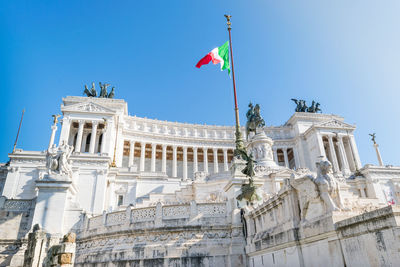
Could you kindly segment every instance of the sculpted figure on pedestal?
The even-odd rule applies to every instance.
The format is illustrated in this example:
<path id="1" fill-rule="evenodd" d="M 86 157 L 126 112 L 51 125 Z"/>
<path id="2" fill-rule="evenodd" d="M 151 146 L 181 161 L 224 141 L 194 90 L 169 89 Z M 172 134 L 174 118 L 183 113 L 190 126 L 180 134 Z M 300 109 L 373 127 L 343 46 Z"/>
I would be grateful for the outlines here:
<path id="1" fill-rule="evenodd" d="M 69 161 L 69 158 L 73 150 L 73 146 L 69 146 L 66 142 L 65 140 L 64 140 L 61 145 L 57 148 L 55 144 L 47 150 L 46 159 L 46 166 L 48 169 L 49 174 L 55 173 L 58 174 L 66 174 L 70 176 L 72 176 L 72 170 L 71 165 Z"/>
<path id="2" fill-rule="evenodd" d="M 316 204 L 322 200 L 326 208 L 326 212 L 337 211 L 341 209 L 338 207 L 343 207 L 341 201 L 338 182 L 332 174 L 332 166 L 330 162 L 326 160 L 322 160 L 316 163 L 317 169 L 317 177 L 314 178 L 312 175 L 306 175 L 302 177 L 298 178 L 293 178 L 290 183 L 296 190 L 298 194 L 300 204 L 301 216 L 302 219 L 305 219 L 308 210 L 313 203 Z"/>
<path id="3" fill-rule="evenodd" d="M 247 120 L 246 126 L 247 140 L 250 132 L 255 132 L 253 133 L 257 134 L 257 128 L 266 126 L 265 125 L 265 122 L 263 118 L 261 117 L 260 112 L 260 108 L 259 104 L 257 104 L 253 107 L 252 103 L 249 104 L 249 109 L 246 114 Z"/>

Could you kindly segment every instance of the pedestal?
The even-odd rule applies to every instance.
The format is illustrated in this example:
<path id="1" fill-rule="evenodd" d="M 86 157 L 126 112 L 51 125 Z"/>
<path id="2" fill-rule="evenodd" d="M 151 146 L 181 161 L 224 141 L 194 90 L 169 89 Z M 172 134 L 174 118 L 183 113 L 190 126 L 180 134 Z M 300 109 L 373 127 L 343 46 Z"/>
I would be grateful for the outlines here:
<path id="1" fill-rule="evenodd" d="M 32 225 L 39 224 L 44 230 L 50 234 L 63 234 L 63 225 L 68 192 L 71 186 L 72 182 L 67 175 L 55 174 L 45 175 L 44 179 L 36 181 L 36 188 L 38 189 L 38 193 L 35 210 L 33 218 Z"/>
<path id="2" fill-rule="evenodd" d="M 248 144 L 247 148 L 250 154 L 252 154 L 252 155 L 258 166 L 260 166 L 272 168 L 278 168 L 278 166 L 274 160 L 272 150 L 273 140 L 266 135 L 264 131 L 261 131 L 252 137 Z"/>

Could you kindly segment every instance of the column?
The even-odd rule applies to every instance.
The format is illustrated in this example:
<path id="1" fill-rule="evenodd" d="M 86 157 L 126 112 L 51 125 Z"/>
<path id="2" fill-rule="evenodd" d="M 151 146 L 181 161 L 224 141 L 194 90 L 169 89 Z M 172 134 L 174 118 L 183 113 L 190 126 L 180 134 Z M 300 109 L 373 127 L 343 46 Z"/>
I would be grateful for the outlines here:
<path id="1" fill-rule="evenodd" d="M 129 160 L 128 167 L 129 167 L 133 166 L 134 158 L 134 147 L 135 143 L 132 139 L 130 142 Z"/>
<path id="2" fill-rule="evenodd" d="M 83 133 L 83 130 L 85 122 L 84 120 L 79 120 L 78 122 L 79 124 L 77 137 L 75 147 L 74 151 L 75 150 L 77 152 L 82 152 L 81 149 Z"/>
<path id="3" fill-rule="evenodd" d="M 100 151 L 101 154 L 105 153 L 106 141 L 106 129 L 103 129 L 101 132 L 101 142 L 102 140 L 101 144 Z M 99 144 L 100 146 L 100 143 Z"/>
<path id="4" fill-rule="evenodd" d="M 207 173 L 208 173 L 208 162 L 207 149 L 209 148 L 203 148 L 203 156 L 204 168 L 204 172 Z"/>
<path id="5" fill-rule="evenodd" d="M 86 144 L 88 133 L 86 132 L 84 133 L 83 134 L 82 141 L 81 152 L 86 152 Z"/>
<path id="6" fill-rule="evenodd" d="M 49 143 L 48 148 L 51 148 L 52 147 L 54 142 L 55 136 L 57 129 L 57 125 L 55 124 L 51 126 L 52 131 Z"/>
<path id="7" fill-rule="evenodd" d="M 320 156 L 322 156 L 326 158 L 326 155 L 324 146 L 321 134 L 318 131 L 316 135 L 318 144 L 319 147 L 320 153 L 319 157 Z"/>
<path id="8" fill-rule="evenodd" d="M 380 152 L 378 146 L 379 148 L 378 144 L 374 143 L 374 145 L 377 157 L 379 164 L 379 166 L 384 166 L 381 156 Z"/>
<path id="9" fill-rule="evenodd" d="M 173 158 L 172 173 L 172 177 L 177 177 L 177 146 L 173 146 Z"/>
<path id="10" fill-rule="evenodd" d="M 331 135 L 328 136 L 329 146 L 329 151 L 331 159 L 332 159 L 333 171 L 336 173 L 340 171 L 339 168 L 336 155 L 336 152 L 334 148 L 333 140 Z"/>
<path id="11" fill-rule="evenodd" d="M 156 170 L 156 144 L 153 143 L 152 146 L 151 162 L 151 172 L 155 172 Z"/>
<path id="12" fill-rule="evenodd" d="M 277 148 L 274 147 L 273 149 L 274 159 L 277 165 L 279 162 L 278 161 Z"/>
<path id="13" fill-rule="evenodd" d="M 95 146 L 95 142 L 96 138 L 97 130 L 98 121 L 92 121 L 92 129 L 90 143 L 89 149 L 89 153 L 93 154 L 94 152 Z"/>
<path id="14" fill-rule="evenodd" d="M 141 144 L 141 149 L 140 164 L 140 170 L 142 173 L 145 169 L 145 147 L 146 145 L 143 141 Z"/>
<path id="15" fill-rule="evenodd" d="M 59 140 L 59 145 L 61 145 L 63 141 L 64 141 L 68 142 L 69 134 L 70 136 L 71 120 L 69 118 L 65 117 L 62 120 L 62 126 L 60 135 Z"/>
<path id="16" fill-rule="evenodd" d="M 350 137 L 350 144 L 352 149 L 353 157 L 354 155 L 355 165 L 356 165 L 358 170 L 362 167 L 361 164 L 360 158 L 358 152 L 354 137 L 352 134 Z"/>
<path id="17" fill-rule="evenodd" d="M 346 175 L 350 173 L 350 169 L 349 167 L 347 158 L 346 153 L 344 147 L 343 141 L 343 137 L 339 135 L 337 136 L 338 140 L 339 156 L 342 166 L 342 170 L 344 175 Z"/>
<path id="18" fill-rule="evenodd" d="M 194 173 L 198 172 L 198 156 L 197 151 L 198 153 L 198 149 L 197 147 L 193 147 L 193 171 Z"/>
<path id="19" fill-rule="evenodd" d="M 289 164 L 287 152 L 287 148 L 285 147 L 283 148 L 282 148 L 284 155 L 284 159 L 285 165 L 288 169 L 289 168 Z"/>
<path id="20" fill-rule="evenodd" d="M 224 165 L 224 171 L 228 171 L 229 170 L 228 161 L 228 156 L 227 149 L 223 149 Z"/>
<path id="21" fill-rule="evenodd" d="M 293 150 L 295 161 L 295 169 L 298 169 L 300 166 L 300 161 L 298 152 L 297 147 L 294 147 L 292 148 Z"/>
<path id="22" fill-rule="evenodd" d="M 166 155 L 167 145 L 162 145 L 162 171 L 165 175 L 166 173 Z"/>
<path id="23" fill-rule="evenodd" d="M 216 148 L 213 149 L 214 166 L 214 173 L 218 173 L 218 149 Z"/>
<path id="24" fill-rule="evenodd" d="M 187 147 L 183 147 L 183 180 L 186 180 L 187 178 Z"/>

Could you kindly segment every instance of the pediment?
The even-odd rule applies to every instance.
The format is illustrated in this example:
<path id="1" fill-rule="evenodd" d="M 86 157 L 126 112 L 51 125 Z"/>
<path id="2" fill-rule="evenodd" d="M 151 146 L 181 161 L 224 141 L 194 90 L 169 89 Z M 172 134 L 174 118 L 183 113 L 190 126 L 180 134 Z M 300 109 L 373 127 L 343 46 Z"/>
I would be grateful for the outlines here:
<path id="1" fill-rule="evenodd" d="M 60 109 L 64 112 L 75 112 L 82 113 L 80 112 L 87 113 L 115 113 L 115 111 L 106 107 L 103 106 L 96 103 L 90 102 L 85 102 L 83 103 L 78 103 L 73 105 L 65 106 L 64 106 Z"/>
<path id="2" fill-rule="evenodd" d="M 355 129 L 355 126 L 347 123 L 341 122 L 343 121 L 335 120 L 336 119 L 324 122 L 314 125 L 317 127 L 330 128 L 340 128 L 351 129 Z"/>

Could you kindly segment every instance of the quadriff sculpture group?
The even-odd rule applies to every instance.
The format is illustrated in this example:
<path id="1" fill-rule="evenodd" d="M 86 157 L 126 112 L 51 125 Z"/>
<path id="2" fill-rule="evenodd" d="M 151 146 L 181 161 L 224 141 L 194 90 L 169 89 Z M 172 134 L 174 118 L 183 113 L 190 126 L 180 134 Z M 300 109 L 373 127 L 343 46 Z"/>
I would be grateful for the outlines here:
<path id="1" fill-rule="evenodd" d="M 321 200 L 325 205 L 327 213 L 334 211 L 345 210 L 342 204 L 339 187 L 339 183 L 336 178 L 332 174 L 332 165 L 327 159 L 322 159 L 316 163 L 317 171 L 317 176 L 315 177 L 311 175 L 306 175 L 300 178 L 293 179 L 289 182 L 296 190 L 299 196 L 301 215 L 302 219 L 306 218 L 308 209 L 314 204 L 320 204 Z"/>

